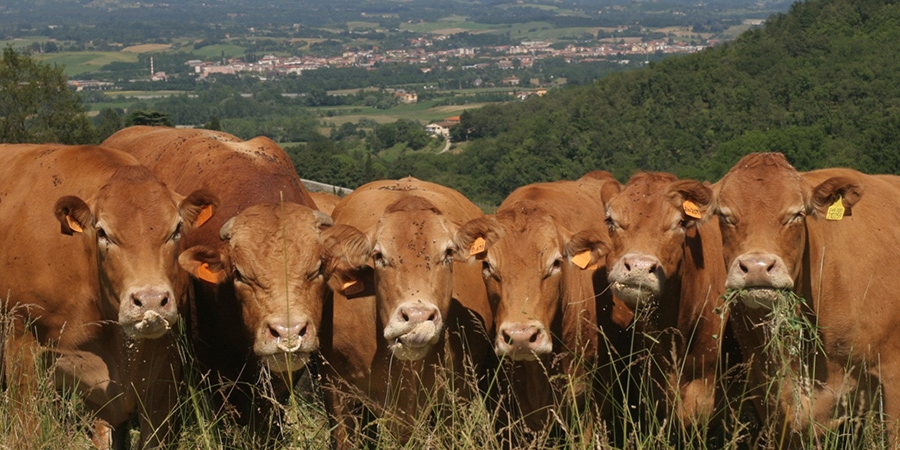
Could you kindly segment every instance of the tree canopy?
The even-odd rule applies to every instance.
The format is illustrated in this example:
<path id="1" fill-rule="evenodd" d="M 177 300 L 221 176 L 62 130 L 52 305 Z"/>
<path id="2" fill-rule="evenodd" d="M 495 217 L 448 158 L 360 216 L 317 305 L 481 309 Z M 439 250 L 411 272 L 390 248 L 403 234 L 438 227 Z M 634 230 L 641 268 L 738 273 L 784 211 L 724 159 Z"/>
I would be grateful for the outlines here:
<path id="1" fill-rule="evenodd" d="M 0 60 L 0 142 L 9 143 L 35 143 L 54 142 L 68 144 L 92 143 L 95 139 L 94 130 L 77 95 L 68 88 L 62 68 L 41 64 L 29 56 L 17 53 L 10 45 L 3 50 Z"/>

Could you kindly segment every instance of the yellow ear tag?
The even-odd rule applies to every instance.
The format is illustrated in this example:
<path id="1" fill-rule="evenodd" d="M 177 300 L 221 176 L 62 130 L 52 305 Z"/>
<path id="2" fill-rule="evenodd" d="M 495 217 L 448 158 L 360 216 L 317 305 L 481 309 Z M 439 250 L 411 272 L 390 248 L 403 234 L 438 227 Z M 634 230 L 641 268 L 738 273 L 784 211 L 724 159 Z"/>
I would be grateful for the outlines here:
<path id="1" fill-rule="evenodd" d="M 348 296 L 353 295 L 362 292 L 364 289 L 364 283 L 358 280 L 349 281 L 344 283 L 342 287 L 343 295 Z"/>
<path id="2" fill-rule="evenodd" d="M 212 217 L 213 213 L 213 209 L 211 205 L 207 205 L 202 208 L 197 217 L 196 224 L 197 228 L 205 223 Z"/>
<path id="3" fill-rule="evenodd" d="M 469 256 L 473 256 L 481 253 L 485 251 L 486 246 L 486 242 L 484 238 L 478 236 L 474 241 L 470 247 L 470 252 Z"/>
<path id="4" fill-rule="evenodd" d="M 72 231 L 77 233 L 81 233 L 84 231 L 83 230 L 79 223 L 73 219 L 70 215 L 66 215 L 66 220 L 68 225 Z"/>
<path id="5" fill-rule="evenodd" d="M 588 250 L 575 255 L 571 258 L 571 262 L 577 266 L 582 269 L 586 269 L 590 263 L 591 257 L 590 250 Z"/>
<path id="6" fill-rule="evenodd" d="M 217 275 L 210 270 L 208 263 L 204 263 L 197 267 L 196 272 L 197 277 L 202 280 L 214 284 L 218 284 L 218 279 Z"/>
<path id="7" fill-rule="evenodd" d="M 690 217 L 698 219 L 702 219 L 702 215 L 699 208 L 696 204 L 688 200 L 685 200 L 682 205 L 685 214 Z"/>
<path id="8" fill-rule="evenodd" d="M 836 201 L 827 209 L 826 218 L 828 220 L 840 221 L 844 216 L 845 210 L 842 203 L 842 197 L 839 195 Z"/>

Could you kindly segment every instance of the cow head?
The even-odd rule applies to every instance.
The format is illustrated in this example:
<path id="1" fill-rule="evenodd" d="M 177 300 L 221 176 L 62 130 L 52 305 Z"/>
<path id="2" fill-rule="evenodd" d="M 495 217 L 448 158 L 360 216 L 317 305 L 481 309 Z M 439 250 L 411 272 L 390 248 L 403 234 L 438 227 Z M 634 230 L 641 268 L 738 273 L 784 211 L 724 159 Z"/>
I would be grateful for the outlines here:
<path id="1" fill-rule="evenodd" d="M 56 202 L 54 209 L 63 233 L 68 235 L 81 234 L 88 242 L 87 249 L 97 257 L 104 315 L 115 316 L 128 337 L 152 339 L 162 337 L 178 320 L 178 309 L 185 301 L 188 294 L 187 279 L 177 264 L 182 233 L 206 221 L 218 205 L 218 198 L 205 191 L 196 191 L 184 198 L 172 192 L 147 169 L 141 166 L 126 166 L 117 170 L 89 203 L 75 196 L 64 196 Z"/>
<path id="2" fill-rule="evenodd" d="M 362 266 L 370 253 L 366 237 L 354 228 L 345 225 L 333 226 L 331 216 L 294 203 L 254 205 L 228 220 L 219 231 L 225 245 L 215 249 L 204 246 L 194 246 L 180 255 L 181 266 L 198 279 L 211 283 L 227 283 L 231 285 L 241 306 L 246 333 L 253 337 L 253 352 L 274 372 L 292 372 L 304 367 L 310 355 L 319 349 L 318 328 L 321 323 L 325 285 L 335 271 L 348 266 Z"/>
<path id="3" fill-rule="evenodd" d="M 569 271 L 591 270 L 600 261 L 608 249 L 608 239 L 605 234 L 594 230 L 586 230 L 574 233 L 561 226 L 540 207 L 526 201 L 492 215 L 472 220 L 463 226 L 458 239 L 463 249 L 471 247 L 468 243 L 478 241 L 484 249 L 463 252 L 475 256 L 482 261 L 483 275 L 491 304 L 494 309 L 496 328 L 494 348 L 497 355 L 515 360 L 534 360 L 553 351 L 553 339 L 551 328 L 561 309 Z"/>
<path id="4" fill-rule="evenodd" d="M 743 157 L 715 186 L 715 212 L 719 216 L 725 260 L 728 270 L 726 288 L 746 291 L 741 300 L 750 308 L 770 308 L 778 297 L 777 290 L 792 290 L 801 273 L 807 237 L 806 221 L 825 215 L 828 207 L 840 198 L 844 208 L 849 209 L 858 202 L 862 194 L 862 185 L 854 180 L 842 177 L 830 178 L 814 187 L 809 185 L 780 153 L 758 153 Z"/>
<path id="5" fill-rule="evenodd" d="M 633 309 L 661 295 L 667 279 L 677 275 L 683 259 L 686 231 L 698 225 L 712 200 L 712 191 L 702 184 L 692 180 L 679 180 L 673 175 L 662 173 L 641 173 L 632 177 L 622 190 L 604 201 L 607 206 L 607 224 L 612 242 L 612 250 L 608 256 L 611 268 L 608 277 L 615 295 Z"/>
<path id="6" fill-rule="evenodd" d="M 447 219 L 433 203 L 421 197 L 411 195 L 402 198 L 387 206 L 369 236 L 372 247 L 372 260 L 378 321 L 383 325 L 383 335 L 392 354 L 400 360 L 418 360 L 424 357 L 440 339 L 451 302 L 454 261 L 460 260 L 456 238 L 458 227 Z"/>

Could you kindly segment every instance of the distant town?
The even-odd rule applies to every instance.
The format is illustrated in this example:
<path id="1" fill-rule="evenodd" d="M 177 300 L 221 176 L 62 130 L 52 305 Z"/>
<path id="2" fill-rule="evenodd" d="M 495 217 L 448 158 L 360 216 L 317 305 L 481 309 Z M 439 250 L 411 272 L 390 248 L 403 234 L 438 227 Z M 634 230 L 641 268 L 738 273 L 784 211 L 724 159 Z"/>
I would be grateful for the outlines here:
<path id="1" fill-rule="evenodd" d="M 297 56 L 291 57 L 282 57 L 267 55 L 252 63 L 236 58 L 216 62 L 193 60 L 187 62 L 201 78 L 216 74 L 236 74 L 248 72 L 264 75 L 271 73 L 279 75 L 296 74 L 325 67 L 371 67 L 380 63 L 405 63 L 423 66 L 421 70 L 426 73 L 431 70 L 430 65 L 444 65 L 452 58 L 461 58 L 481 61 L 459 67 L 463 70 L 467 69 L 492 66 L 503 69 L 530 68 L 536 60 L 549 57 L 563 57 L 570 63 L 604 60 L 611 56 L 630 55 L 642 55 L 660 52 L 667 54 L 696 52 L 715 44 L 703 45 L 669 44 L 664 41 L 654 41 L 629 44 L 607 44 L 591 47 L 568 46 L 562 50 L 553 49 L 548 41 L 523 42 L 519 45 L 430 51 L 431 39 L 418 38 L 414 48 L 380 52 L 376 49 L 356 52 L 346 52 L 336 57 Z M 457 68 L 444 66 L 445 71 Z"/>

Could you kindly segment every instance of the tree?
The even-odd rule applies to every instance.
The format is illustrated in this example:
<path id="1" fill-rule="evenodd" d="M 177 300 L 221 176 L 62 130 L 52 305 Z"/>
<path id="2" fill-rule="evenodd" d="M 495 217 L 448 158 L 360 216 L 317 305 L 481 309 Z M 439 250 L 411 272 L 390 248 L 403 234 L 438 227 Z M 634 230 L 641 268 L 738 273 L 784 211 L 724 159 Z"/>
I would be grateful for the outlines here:
<path id="1" fill-rule="evenodd" d="M 123 128 L 123 114 L 120 109 L 119 111 L 109 108 L 104 108 L 100 112 L 95 120 L 95 124 L 97 131 L 97 140 L 101 142 L 119 130 Z"/>
<path id="2" fill-rule="evenodd" d="M 11 46 L 7 46 L 3 51 L 0 61 L 0 142 L 9 143 L 41 143 L 52 142 L 68 144 L 86 144 L 95 142 L 95 131 L 87 117 L 79 97 L 67 87 L 67 82 L 61 67 L 44 65 L 37 62 L 29 56 L 17 53 Z"/>
<path id="3" fill-rule="evenodd" d="M 161 112 L 156 111 L 136 110 L 129 114 L 126 120 L 126 125 L 128 126 L 141 125 L 174 127 L 174 124 L 169 115 Z"/>
<path id="4" fill-rule="evenodd" d="M 204 128 L 209 130 L 220 131 L 222 130 L 219 117 L 217 115 L 213 115 L 208 123 L 204 125 L 203 129 Z"/>

